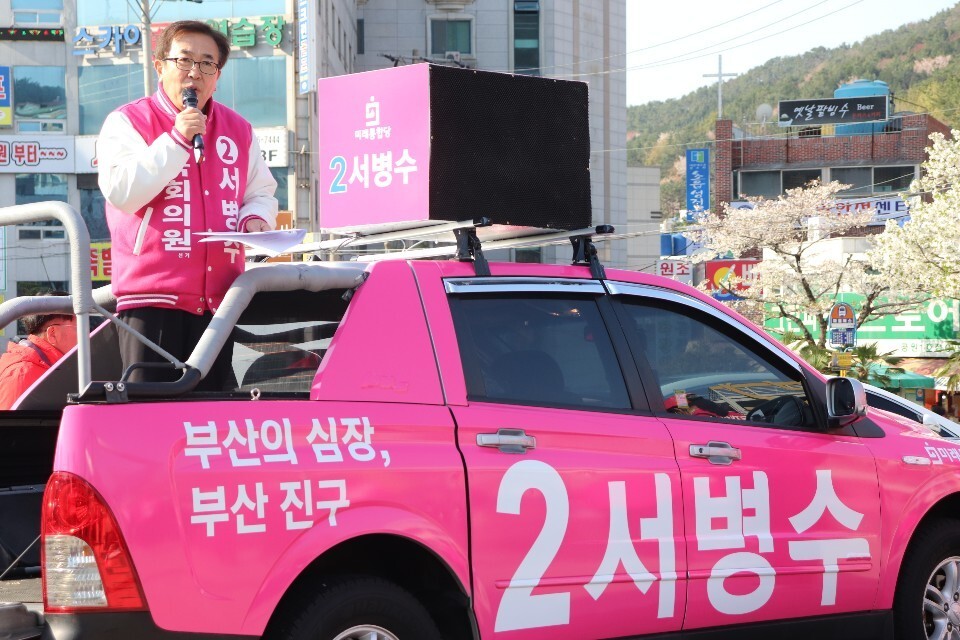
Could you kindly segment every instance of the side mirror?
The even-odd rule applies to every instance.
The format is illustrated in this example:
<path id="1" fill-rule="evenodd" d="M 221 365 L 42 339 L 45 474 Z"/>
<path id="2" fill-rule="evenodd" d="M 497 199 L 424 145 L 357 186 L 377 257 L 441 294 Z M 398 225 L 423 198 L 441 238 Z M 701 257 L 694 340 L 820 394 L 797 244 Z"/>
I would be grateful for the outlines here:
<path id="1" fill-rule="evenodd" d="M 867 401 L 865 389 L 859 380 L 845 377 L 829 378 L 826 386 L 828 421 L 830 428 L 840 428 L 850 424 L 867 414 Z"/>

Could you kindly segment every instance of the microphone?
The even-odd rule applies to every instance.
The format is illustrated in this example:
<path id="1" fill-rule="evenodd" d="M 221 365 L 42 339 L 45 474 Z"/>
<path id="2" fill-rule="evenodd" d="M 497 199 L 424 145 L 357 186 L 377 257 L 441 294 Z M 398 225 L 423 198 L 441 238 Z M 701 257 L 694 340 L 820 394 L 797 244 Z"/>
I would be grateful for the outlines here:
<path id="1" fill-rule="evenodd" d="M 182 89 L 182 101 L 184 108 L 198 108 L 198 97 L 195 89 L 189 87 Z M 202 136 L 200 134 L 196 134 L 193 139 L 194 155 L 196 161 L 200 162 L 203 157 L 204 147 Z"/>

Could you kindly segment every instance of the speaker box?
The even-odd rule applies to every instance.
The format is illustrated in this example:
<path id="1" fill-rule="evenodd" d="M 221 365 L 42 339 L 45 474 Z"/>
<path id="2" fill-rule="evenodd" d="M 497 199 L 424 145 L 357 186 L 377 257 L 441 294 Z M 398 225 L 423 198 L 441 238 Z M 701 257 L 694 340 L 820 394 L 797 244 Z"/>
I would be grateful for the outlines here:
<path id="1" fill-rule="evenodd" d="M 488 217 L 493 224 L 569 231 L 591 226 L 590 157 L 587 84 L 579 82 L 423 64 L 320 79 L 318 86 L 320 180 L 320 226 L 329 229 L 372 231 L 443 221 L 462 221 Z"/>

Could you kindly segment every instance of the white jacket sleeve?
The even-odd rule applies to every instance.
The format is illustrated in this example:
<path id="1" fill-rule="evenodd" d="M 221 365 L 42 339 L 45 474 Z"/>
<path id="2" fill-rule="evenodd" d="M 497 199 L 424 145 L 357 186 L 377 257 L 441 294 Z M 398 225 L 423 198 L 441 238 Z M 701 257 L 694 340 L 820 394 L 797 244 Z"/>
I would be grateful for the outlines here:
<path id="1" fill-rule="evenodd" d="M 149 146 L 124 114 L 115 111 L 107 116 L 97 141 L 98 180 L 99 186 L 107 201 L 125 213 L 133 214 L 154 198 L 172 180 L 178 175 L 189 158 L 189 152 L 175 142 L 169 133 L 162 134 Z"/>
<path id="2" fill-rule="evenodd" d="M 272 228 L 276 228 L 276 222 L 278 210 L 278 202 L 274 195 L 277 183 L 263 158 L 256 135 L 253 135 L 250 150 L 246 189 L 239 213 L 239 229 L 243 230 L 244 222 L 247 218 L 254 217 L 262 218 Z"/>

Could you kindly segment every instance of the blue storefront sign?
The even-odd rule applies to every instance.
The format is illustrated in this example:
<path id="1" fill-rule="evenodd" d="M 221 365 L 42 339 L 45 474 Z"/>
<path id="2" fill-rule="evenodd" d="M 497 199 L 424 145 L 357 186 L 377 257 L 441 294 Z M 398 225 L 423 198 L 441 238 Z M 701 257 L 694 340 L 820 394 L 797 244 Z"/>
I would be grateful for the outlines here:
<path id="1" fill-rule="evenodd" d="M 8 127 L 12 126 L 12 117 L 10 85 L 10 66 L 0 66 L 0 126 L 4 127 Z"/>
<path id="2" fill-rule="evenodd" d="M 709 149 L 686 149 L 686 207 L 689 212 L 705 211 L 709 209 L 710 197 L 709 172 Z"/>
<path id="3" fill-rule="evenodd" d="M 297 5 L 298 78 L 298 94 L 302 95 L 314 90 L 317 77 L 315 56 L 316 58 L 315 29 L 312 17 L 317 14 L 316 5 L 316 0 L 298 0 Z"/>

